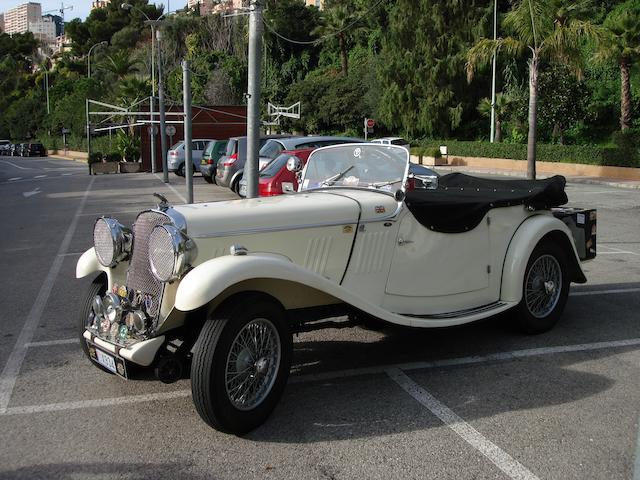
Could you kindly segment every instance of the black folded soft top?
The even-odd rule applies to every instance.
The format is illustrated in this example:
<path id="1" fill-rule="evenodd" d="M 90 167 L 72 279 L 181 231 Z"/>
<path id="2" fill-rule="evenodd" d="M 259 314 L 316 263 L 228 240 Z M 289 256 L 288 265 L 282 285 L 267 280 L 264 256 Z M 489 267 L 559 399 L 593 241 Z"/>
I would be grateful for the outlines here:
<path id="1" fill-rule="evenodd" d="M 543 180 L 500 180 L 479 178 L 459 173 L 453 173 L 440 177 L 438 188 L 434 190 L 416 190 L 407 192 L 405 202 L 414 217 L 424 226 L 434 231 L 446 233 L 459 233 L 471 230 L 477 226 L 490 209 L 518 205 L 522 205 L 536 209 L 547 209 L 565 204 L 568 200 L 564 190 L 566 183 L 565 177 L 557 175 Z"/>

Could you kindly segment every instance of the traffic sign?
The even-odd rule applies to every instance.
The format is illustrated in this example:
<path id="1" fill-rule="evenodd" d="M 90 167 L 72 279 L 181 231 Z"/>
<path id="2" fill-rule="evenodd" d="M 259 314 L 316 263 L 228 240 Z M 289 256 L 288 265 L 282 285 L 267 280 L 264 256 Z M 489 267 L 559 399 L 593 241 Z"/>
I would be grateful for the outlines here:
<path id="1" fill-rule="evenodd" d="M 365 125 L 368 129 L 372 129 L 374 127 L 376 123 L 374 119 L 367 118 L 366 120 L 365 118 Z"/>
<path id="2" fill-rule="evenodd" d="M 151 125 L 153 126 L 149 126 L 148 129 L 149 134 L 151 134 L 156 135 L 158 132 L 158 127 L 155 125 Z"/>
<path id="3" fill-rule="evenodd" d="M 165 128 L 165 131 L 166 135 L 171 136 L 175 135 L 176 131 L 176 130 L 175 126 L 171 125 L 167 125 Z"/>

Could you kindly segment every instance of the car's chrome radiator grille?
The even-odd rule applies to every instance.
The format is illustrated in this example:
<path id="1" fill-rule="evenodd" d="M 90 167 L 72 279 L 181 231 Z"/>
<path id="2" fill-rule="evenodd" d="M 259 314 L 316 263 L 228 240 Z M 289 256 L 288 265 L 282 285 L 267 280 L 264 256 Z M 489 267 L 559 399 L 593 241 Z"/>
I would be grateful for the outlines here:
<path id="1" fill-rule="evenodd" d="M 141 213 L 138 217 L 133 227 L 133 251 L 127 275 L 127 288 L 135 292 L 139 292 L 151 298 L 151 302 L 147 304 L 147 313 L 154 318 L 159 312 L 160 305 L 162 298 L 164 284 L 156 279 L 151 272 L 148 256 L 148 242 L 151 231 L 157 226 L 171 223 L 170 218 L 161 213 L 149 211 Z"/>

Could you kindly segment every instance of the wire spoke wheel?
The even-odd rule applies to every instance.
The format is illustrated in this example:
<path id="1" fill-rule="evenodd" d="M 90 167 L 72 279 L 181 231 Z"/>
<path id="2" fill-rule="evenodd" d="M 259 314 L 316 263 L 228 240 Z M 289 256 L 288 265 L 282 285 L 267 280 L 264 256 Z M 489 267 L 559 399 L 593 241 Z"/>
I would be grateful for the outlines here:
<path id="1" fill-rule="evenodd" d="M 268 319 L 260 318 L 249 322 L 237 335 L 233 342 L 226 361 L 225 377 L 227 394 L 232 405 L 240 410 L 250 410 L 261 403 L 271 390 L 276 378 L 281 356 L 281 347 L 279 337 L 275 326 Z"/>
<path id="2" fill-rule="evenodd" d="M 538 318 L 543 318 L 549 315 L 554 309 L 559 300 L 563 282 L 561 266 L 556 258 L 548 253 L 537 258 L 529 270 L 525 284 L 525 298 L 527 307 L 531 314 Z"/>

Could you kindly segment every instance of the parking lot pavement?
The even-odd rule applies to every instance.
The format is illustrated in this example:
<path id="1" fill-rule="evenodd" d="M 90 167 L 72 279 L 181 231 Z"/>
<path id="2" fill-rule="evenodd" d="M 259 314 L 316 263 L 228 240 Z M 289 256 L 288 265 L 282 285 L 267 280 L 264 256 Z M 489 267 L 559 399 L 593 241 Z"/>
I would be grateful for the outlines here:
<path id="1" fill-rule="evenodd" d="M 81 252 L 90 246 L 94 217 L 112 213 L 124 223 L 132 223 L 138 210 L 154 205 L 153 191 L 162 193 L 177 204 L 186 193 L 181 179 L 170 177 L 171 185 L 164 185 L 158 175 L 144 174 L 89 176 L 80 172 L 65 179 L 7 181 L 0 190 L 0 214 L 11 236 L 0 237 L 0 261 L 10 269 L 0 288 L 0 393 L 9 393 L 6 408 L 0 412 L 0 478 L 453 478 L 634 478 L 640 409 L 640 225 L 637 196 L 631 191 L 599 186 L 569 185 L 567 189 L 571 204 L 598 207 L 598 257 L 586 266 L 589 284 L 574 287 L 562 320 L 550 333 L 524 337 L 510 328 L 508 315 L 477 324 L 442 330 L 412 330 L 389 328 L 377 332 L 360 328 L 323 330 L 295 336 L 292 375 L 284 397 L 266 424 L 243 438 L 221 434 L 205 426 L 192 406 L 188 378 L 167 386 L 142 375 L 128 382 L 99 371 L 84 359 L 75 336 L 75 306 L 88 281 L 74 279 L 75 264 Z M 195 201 L 213 201 L 235 197 L 197 177 L 194 181 Z M 37 185 L 40 193 L 23 196 Z"/>

